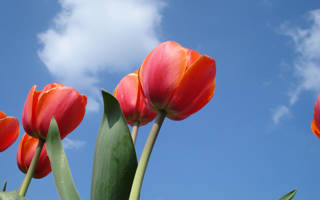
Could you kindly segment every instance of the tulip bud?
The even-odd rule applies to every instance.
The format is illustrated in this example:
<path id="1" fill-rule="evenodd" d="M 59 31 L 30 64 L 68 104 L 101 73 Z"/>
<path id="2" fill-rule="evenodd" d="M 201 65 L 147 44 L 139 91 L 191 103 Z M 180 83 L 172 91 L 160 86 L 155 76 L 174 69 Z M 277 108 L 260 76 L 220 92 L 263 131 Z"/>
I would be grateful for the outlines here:
<path id="1" fill-rule="evenodd" d="M 0 111 L 0 152 L 4 151 L 5 150 L 14 143 L 17 138 L 19 134 L 19 121 L 16 119 L 18 118 L 6 116 L 6 115 L 4 112 Z"/>
<path id="2" fill-rule="evenodd" d="M 48 85 L 41 91 L 37 91 L 35 86 L 32 87 L 29 93 L 24 106 L 22 117 L 23 126 L 26 132 L 32 137 L 45 139 L 47 135 L 49 126 L 53 116 L 56 120 L 59 128 L 61 139 L 62 139 L 69 133 L 79 125 L 83 118 L 85 113 L 85 109 L 87 102 L 86 96 L 80 94 L 74 89 L 63 85 L 58 83 L 53 83 Z"/>
<path id="3" fill-rule="evenodd" d="M 216 67 L 215 60 L 205 55 L 201 55 L 196 51 L 182 47 L 176 42 L 169 41 L 159 44 L 145 59 L 139 70 L 139 80 L 144 94 L 148 100 L 152 109 L 155 111 L 161 110 L 166 112 L 168 118 L 175 120 L 182 120 L 201 109 L 202 107 L 206 105 L 213 96 L 215 87 Z"/>
<path id="4" fill-rule="evenodd" d="M 147 99 L 146 100 L 141 90 L 141 87 L 139 83 L 138 76 L 137 72 L 126 75 L 121 81 L 120 81 L 114 92 L 114 96 L 116 97 L 120 104 L 123 113 L 127 121 L 130 125 L 134 125 L 137 121 L 140 125 L 144 125 L 152 121 L 156 117 L 156 113 L 149 110 L 146 103 Z"/>
<path id="5" fill-rule="evenodd" d="M 18 167 L 23 173 L 27 173 L 27 172 L 29 168 L 35 152 L 39 141 L 39 139 L 35 138 L 32 137 L 25 133 L 22 138 L 19 145 L 17 153 L 17 163 Z M 49 174 L 51 171 L 50 161 L 47 155 L 46 147 L 46 143 L 43 147 L 38 161 L 33 175 L 34 178 L 42 178 Z"/>

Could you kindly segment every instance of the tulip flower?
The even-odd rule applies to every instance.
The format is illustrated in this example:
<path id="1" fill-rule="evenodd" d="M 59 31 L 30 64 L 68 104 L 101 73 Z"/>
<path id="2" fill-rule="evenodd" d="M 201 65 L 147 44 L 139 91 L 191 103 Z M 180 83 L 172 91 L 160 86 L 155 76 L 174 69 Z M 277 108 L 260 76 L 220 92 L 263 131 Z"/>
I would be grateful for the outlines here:
<path id="1" fill-rule="evenodd" d="M 149 110 L 146 103 L 147 100 L 142 93 L 138 78 L 138 74 L 136 71 L 135 73 L 131 73 L 124 77 L 119 83 L 114 92 L 114 96 L 116 97 L 120 104 L 123 113 L 128 123 L 133 126 L 137 121 L 140 125 L 144 125 L 152 121 L 156 117 L 156 113 Z"/>
<path id="2" fill-rule="evenodd" d="M 32 87 L 29 93 L 24 106 L 22 117 L 23 126 L 26 132 L 31 136 L 37 138 L 45 139 L 47 135 L 49 126 L 53 116 L 56 120 L 59 128 L 61 139 L 62 139 L 69 133 L 79 125 L 83 118 L 85 113 L 85 109 L 87 102 L 86 96 L 80 94 L 74 89 L 63 85 L 58 83 L 54 83 L 46 85 L 42 91 L 37 91 L 35 86 Z"/>
<path id="3" fill-rule="evenodd" d="M 129 200 L 136 200 L 140 198 L 140 192 L 142 183 L 147 165 L 154 145 L 160 129 L 166 116 L 173 120 L 182 120 L 199 110 L 209 102 L 213 95 L 215 87 L 216 67 L 215 60 L 205 55 L 201 55 L 196 51 L 182 47 L 178 43 L 171 41 L 163 42 L 153 50 L 148 55 L 144 60 L 139 70 L 139 80 L 143 93 L 148 100 L 149 106 L 153 111 L 158 112 L 158 116 L 151 130 L 140 159 L 133 182 L 130 195 Z"/>
<path id="4" fill-rule="evenodd" d="M 39 141 L 37 138 L 34 138 L 25 133 L 22 138 L 19 145 L 17 153 L 17 163 L 18 167 L 23 173 L 27 173 L 27 172 L 29 168 L 35 152 Z M 45 143 L 42 149 L 34 172 L 33 175 L 34 178 L 42 178 L 49 174 L 51 171 L 50 161 L 47 155 L 46 147 Z"/>
<path id="5" fill-rule="evenodd" d="M 178 43 L 171 41 L 163 42 L 151 52 L 145 59 L 139 70 L 139 78 L 143 92 L 150 103 L 151 108 L 156 111 L 161 110 L 165 112 L 167 117 L 173 120 L 182 120 L 201 109 L 202 107 L 206 105 L 213 96 L 215 87 L 216 67 L 215 60 L 205 55 L 201 55 L 196 51 L 182 47 Z"/>
<path id="6" fill-rule="evenodd" d="M 156 113 L 155 113 L 148 109 L 146 102 L 148 101 L 144 96 L 142 92 L 138 77 L 138 73 L 137 72 L 131 73 L 124 77 L 119 83 L 114 92 L 114 96 L 116 97 L 120 104 L 123 113 L 127 123 L 133 126 L 131 134 L 132 136 L 133 142 L 135 145 L 138 129 L 140 125 L 144 125 L 150 122 L 156 117 Z"/>
<path id="7" fill-rule="evenodd" d="M 17 119 L 18 118 L 7 116 L 4 112 L 0 111 L 0 152 L 4 151 L 5 150 L 14 143 L 17 138 L 19 134 L 19 123 Z"/>
<path id="8" fill-rule="evenodd" d="M 311 126 L 313 132 L 316 136 L 320 138 L 320 94 L 314 106 L 314 117 L 312 121 Z"/>

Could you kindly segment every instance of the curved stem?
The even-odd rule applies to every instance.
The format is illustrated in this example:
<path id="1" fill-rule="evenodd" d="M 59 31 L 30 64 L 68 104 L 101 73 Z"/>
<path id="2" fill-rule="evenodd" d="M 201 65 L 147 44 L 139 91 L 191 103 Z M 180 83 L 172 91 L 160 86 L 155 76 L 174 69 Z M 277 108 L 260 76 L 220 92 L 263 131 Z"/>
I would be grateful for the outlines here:
<path id="1" fill-rule="evenodd" d="M 26 175 L 20 187 L 18 192 L 20 196 L 25 196 L 25 195 L 27 191 L 33 175 L 38 161 L 41 153 L 41 151 L 45 142 L 45 140 L 41 139 L 40 138 L 37 146 L 32 160 Z"/>
<path id="2" fill-rule="evenodd" d="M 141 156 L 139 164 L 136 171 L 132 186 L 130 195 L 129 200 L 139 200 L 141 187 L 148 162 L 154 145 L 157 138 L 158 134 L 166 115 L 166 112 L 160 110 L 157 118 L 151 130 L 148 138 Z"/>
<path id="3" fill-rule="evenodd" d="M 135 123 L 132 128 L 131 134 L 133 142 L 133 144 L 136 144 L 136 140 L 138 132 L 139 126 L 139 121 L 135 122 Z"/>

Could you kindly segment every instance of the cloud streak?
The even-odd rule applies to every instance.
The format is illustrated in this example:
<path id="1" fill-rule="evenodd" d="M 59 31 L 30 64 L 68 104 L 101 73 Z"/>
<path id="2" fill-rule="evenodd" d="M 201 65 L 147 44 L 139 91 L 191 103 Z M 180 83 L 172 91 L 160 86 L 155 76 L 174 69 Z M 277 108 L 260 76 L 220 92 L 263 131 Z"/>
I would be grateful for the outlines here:
<path id="1" fill-rule="evenodd" d="M 66 84 L 84 91 L 89 94 L 88 101 L 88 110 L 97 110 L 99 105 L 95 99 L 99 92 L 97 88 L 99 81 L 98 73 L 102 71 L 107 71 L 112 72 L 130 70 L 140 64 L 146 54 L 159 43 L 158 29 L 161 22 L 161 9 L 165 6 L 163 2 L 155 0 L 123 0 L 119 1 L 115 0 L 58 0 L 61 6 L 61 10 L 56 16 L 53 21 L 53 25 L 46 31 L 38 35 L 41 45 L 41 49 L 37 52 L 40 58 L 50 73 L 58 80 Z"/>
<path id="2" fill-rule="evenodd" d="M 289 91 L 289 106 L 279 106 L 273 114 L 273 120 L 275 124 L 278 124 L 281 119 L 290 113 L 290 107 L 294 105 L 298 100 L 302 92 L 307 91 L 311 91 L 317 94 L 320 90 L 320 8 L 309 12 L 307 16 L 309 26 L 307 28 L 293 27 L 287 24 L 283 24 L 281 28 L 281 33 L 291 38 L 294 44 L 294 46 L 296 57 L 293 61 L 294 71 L 295 77 L 298 78 L 294 88 Z"/>
<path id="3" fill-rule="evenodd" d="M 70 149 L 74 150 L 72 149 L 76 150 L 84 146 L 85 144 L 85 142 L 80 140 L 72 140 L 68 138 L 65 138 L 62 142 L 64 149 Z"/>

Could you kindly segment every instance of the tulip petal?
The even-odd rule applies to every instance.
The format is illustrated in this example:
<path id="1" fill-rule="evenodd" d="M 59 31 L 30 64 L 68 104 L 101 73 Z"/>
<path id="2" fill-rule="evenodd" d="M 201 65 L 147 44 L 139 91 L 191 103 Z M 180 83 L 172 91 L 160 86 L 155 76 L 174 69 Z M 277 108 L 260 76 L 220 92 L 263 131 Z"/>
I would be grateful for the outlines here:
<path id="1" fill-rule="evenodd" d="M 320 95 L 319 95 L 317 100 L 314 106 L 314 114 L 313 112 L 314 116 L 314 121 L 316 126 L 319 127 L 320 127 Z"/>
<path id="2" fill-rule="evenodd" d="M 47 91 L 53 88 L 59 87 L 63 87 L 64 85 L 60 83 L 50 83 L 52 84 L 47 84 L 43 89 L 42 91 Z"/>
<path id="3" fill-rule="evenodd" d="M 19 168 L 23 173 L 27 173 L 27 172 L 32 160 L 39 140 L 36 138 L 34 138 L 25 133 L 22 138 L 19 145 L 17 153 L 17 164 Z M 51 171 L 50 161 L 47 155 L 46 147 L 46 143 L 41 152 L 33 177 L 36 178 L 40 178 L 44 177 L 50 173 Z"/>
<path id="4" fill-rule="evenodd" d="M 316 135 L 319 139 L 320 137 L 320 131 L 316 124 L 315 120 L 312 120 L 311 127 L 312 130 L 315 136 Z"/>
<path id="5" fill-rule="evenodd" d="M 0 111 L 0 119 L 4 118 L 5 116 L 6 118 L 6 114 L 4 112 Z"/>
<path id="6" fill-rule="evenodd" d="M 38 131 L 42 134 L 41 137 L 46 138 L 48 130 L 52 117 L 56 117 L 55 118 L 59 126 L 60 134 L 62 139 L 69 133 L 79 125 L 83 118 L 85 113 L 85 107 L 87 103 L 86 96 L 80 95 L 77 91 L 72 88 L 68 87 L 57 87 L 44 92 L 42 92 L 39 98 L 35 113 L 36 117 L 36 126 Z"/>
<path id="7" fill-rule="evenodd" d="M 127 121 L 130 125 L 134 125 L 133 124 L 132 122 L 136 121 L 139 117 L 139 113 L 137 111 L 137 106 L 138 88 L 139 84 L 138 77 L 137 73 L 131 73 L 124 77 L 119 83 L 116 89 L 115 90 L 114 95 L 120 103 L 122 111 Z M 119 91 L 126 91 L 124 92 L 117 92 Z"/>
<path id="8" fill-rule="evenodd" d="M 23 128 L 24 126 L 25 131 L 31 134 L 33 133 L 31 132 L 37 131 L 34 129 L 35 121 L 35 111 L 36 105 L 38 101 L 38 97 L 40 93 L 40 91 L 36 91 L 36 85 L 34 85 L 30 90 L 24 105 L 22 116 Z"/>
<path id="9" fill-rule="evenodd" d="M 214 59 L 204 55 L 202 55 L 193 65 L 189 67 L 185 73 L 183 78 L 179 84 L 177 88 L 169 102 L 167 108 L 167 113 L 168 118 L 175 120 L 181 120 L 196 112 L 209 102 L 213 95 L 215 86 L 216 68 Z"/>
<path id="10" fill-rule="evenodd" d="M 187 65 L 187 57 L 185 48 L 184 48 L 177 43 L 172 41 L 162 43 L 152 51 L 145 59 L 139 70 L 139 78 L 144 94 L 148 99 L 157 109 L 164 109 L 172 93 L 175 89 L 182 78 Z"/>
<path id="11" fill-rule="evenodd" d="M 5 117 L 0 119 L 0 152 L 4 151 L 5 150 L 14 143 L 17 138 L 19 134 L 19 123 L 16 117 Z"/>
<path id="12" fill-rule="evenodd" d="M 197 52 L 191 49 L 189 49 L 185 48 L 187 55 L 187 69 L 195 62 L 198 60 L 201 55 Z"/>

